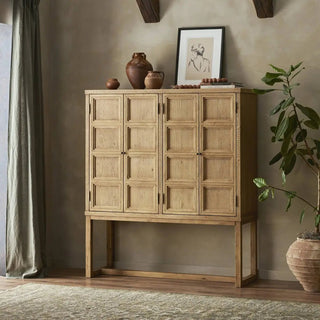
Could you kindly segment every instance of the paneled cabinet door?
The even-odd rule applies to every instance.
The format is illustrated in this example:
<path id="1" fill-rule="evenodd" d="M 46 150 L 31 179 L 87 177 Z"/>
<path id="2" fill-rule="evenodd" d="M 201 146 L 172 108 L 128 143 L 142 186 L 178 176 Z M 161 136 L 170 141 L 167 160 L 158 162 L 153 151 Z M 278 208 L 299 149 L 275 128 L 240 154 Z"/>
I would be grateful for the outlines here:
<path id="1" fill-rule="evenodd" d="M 235 206 L 236 158 L 235 146 L 236 138 L 235 139 L 236 129 L 235 94 L 222 94 L 200 94 L 200 148 L 201 152 L 200 179 L 200 215 L 211 215 L 236 216 Z"/>
<path id="2" fill-rule="evenodd" d="M 163 212 L 167 214 L 198 214 L 198 173 L 199 169 L 198 158 L 198 96 L 197 94 L 163 94 L 164 103 L 163 126 L 163 189 L 164 197 Z"/>
<path id="3" fill-rule="evenodd" d="M 105 211 L 122 212 L 123 210 L 123 115 L 123 95 L 109 95 L 101 96 L 97 95 L 90 98 L 91 111 L 90 116 L 90 186 L 91 194 L 90 209 L 97 211 Z"/>
<path id="4" fill-rule="evenodd" d="M 133 94 L 124 96 L 124 197 L 124 212 L 155 213 L 159 212 L 158 196 L 159 190 L 158 186 L 159 184 L 159 138 L 159 121 L 158 110 L 159 96 L 156 94 Z"/>

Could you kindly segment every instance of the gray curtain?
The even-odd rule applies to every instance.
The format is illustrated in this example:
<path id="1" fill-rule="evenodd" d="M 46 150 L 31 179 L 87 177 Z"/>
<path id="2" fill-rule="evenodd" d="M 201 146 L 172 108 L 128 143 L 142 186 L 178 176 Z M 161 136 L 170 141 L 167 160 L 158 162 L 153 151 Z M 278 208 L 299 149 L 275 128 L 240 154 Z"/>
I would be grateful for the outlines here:
<path id="1" fill-rule="evenodd" d="M 7 277 L 35 277 L 44 276 L 46 271 L 45 252 L 45 208 L 44 185 L 43 109 L 40 46 L 39 21 L 39 13 L 38 8 L 40 0 L 13 0 L 12 51 L 10 93 L 8 141 L 8 187 L 7 210 L 7 264 L 6 271 Z"/>

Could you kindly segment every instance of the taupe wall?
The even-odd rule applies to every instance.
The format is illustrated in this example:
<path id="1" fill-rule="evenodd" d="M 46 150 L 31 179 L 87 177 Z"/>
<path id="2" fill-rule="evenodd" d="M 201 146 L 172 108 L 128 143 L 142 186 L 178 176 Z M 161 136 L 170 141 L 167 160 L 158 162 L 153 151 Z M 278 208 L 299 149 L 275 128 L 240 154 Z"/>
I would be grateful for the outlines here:
<path id="1" fill-rule="evenodd" d="M 233 80 L 243 82 L 249 87 L 261 87 L 260 79 L 270 63 L 285 67 L 303 60 L 306 70 L 299 79 L 304 85 L 297 89 L 297 97 L 306 105 L 319 105 L 320 97 L 319 85 L 320 69 L 320 26 L 319 22 L 320 2 L 316 0 L 275 0 L 275 17 L 271 19 L 258 19 L 251 0 L 242 1 L 228 0 L 161 0 L 161 22 L 156 24 L 144 24 L 135 1 L 80 0 L 76 1 L 41 1 L 42 39 L 47 148 L 46 152 L 48 204 L 48 255 L 51 266 L 84 267 L 84 99 L 83 90 L 104 88 L 105 80 L 111 77 L 118 77 L 122 88 L 130 88 L 125 73 L 125 66 L 134 51 L 144 51 L 155 69 L 162 70 L 166 73 L 165 86 L 169 87 L 174 81 L 177 34 L 178 27 L 226 26 L 225 61 L 225 76 Z M 136 267 L 148 269 L 195 272 L 233 272 L 233 231 L 227 227 L 141 224 L 137 223 L 123 223 L 117 225 L 116 265 L 123 267 Z M 299 231 L 312 227 L 313 219 L 308 216 L 301 227 L 298 222 L 301 205 L 297 205 L 290 213 L 284 214 L 284 198 L 277 195 L 275 200 L 259 205 L 259 269 L 262 277 L 277 279 L 293 279 L 285 262 L 286 250 Z M 259 97 L 258 133 L 259 157 L 259 174 L 273 183 L 280 183 L 278 167 L 269 167 L 268 162 L 277 150 L 270 142 L 269 126 L 272 122 L 268 115 L 270 108 L 278 99 L 274 96 Z M 290 188 L 299 190 L 311 200 L 314 196 L 315 182 L 299 163 L 294 174 L 288 179 Z M 95 258 L 98 264 L 105 262 L 101 258 L 104 248 L 104 224 L 97 223 L 95 240 L 98 244 Z"/>
<path id="2" fill-rule="evenodd" d="M 8 24 L 12 24 L 12 6 L 13 0 L 1 0 L 0 3 L 0 23 Z"/>

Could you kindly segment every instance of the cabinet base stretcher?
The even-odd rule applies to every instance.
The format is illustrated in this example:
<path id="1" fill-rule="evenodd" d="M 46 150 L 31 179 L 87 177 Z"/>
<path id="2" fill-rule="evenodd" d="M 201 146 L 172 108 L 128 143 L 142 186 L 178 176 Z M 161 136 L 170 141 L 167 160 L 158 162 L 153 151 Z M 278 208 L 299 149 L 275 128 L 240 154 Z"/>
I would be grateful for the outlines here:
<path id="1" fill-rule="evenodd" d="M 257 279 L 258 274 L 257 267 L 257 222 L 255 219 L 243 222 L 237 221 L 230 225 L 234 227 L 235 235 L 235 276 L 225 276 L 202 274 L 174 273 L 168 272 L 139 271 L 135 270 L 122 270 L 113 268 L 114 244 L 114 221 L 106 220 L 107 236 L 107 266 L 94 271 L 92 265 L 93 231 L 93 222 L 96 218 L 86 214 L 86 277 L 89 278 L 102 275 L 123 276 L 131 276 L 157 278 L 188 280 L 197 280 L 221 282 L 234 283 L 235 287 L 239 288 L 244 286 Z M 250 274 L 246 276 L 243 276 L 243 265 L 242 261 L 243 257 L 242 234 L 242 226 L 248 223 L 250 224 L 250 260 L 251 258 Z"/>

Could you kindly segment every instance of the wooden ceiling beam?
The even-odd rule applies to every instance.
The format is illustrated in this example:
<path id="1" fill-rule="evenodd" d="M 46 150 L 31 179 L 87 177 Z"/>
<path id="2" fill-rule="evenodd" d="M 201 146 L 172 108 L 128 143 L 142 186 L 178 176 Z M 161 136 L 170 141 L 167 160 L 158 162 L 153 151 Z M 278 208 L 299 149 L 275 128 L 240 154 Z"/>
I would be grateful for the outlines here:
<path id="1" fill-rule="evenodd" d="M 155 23 L 160 21 L 160 9 L 159 0 L 136 0 L 145 23 Z"/>
<path id="2" fill-rule="evenodd" d="M 253 0 L 257 14 L 258 17 L 261 18 L 268 18 L 273 17 L 274 13 L 273 12 L 273 0 Z"/>

